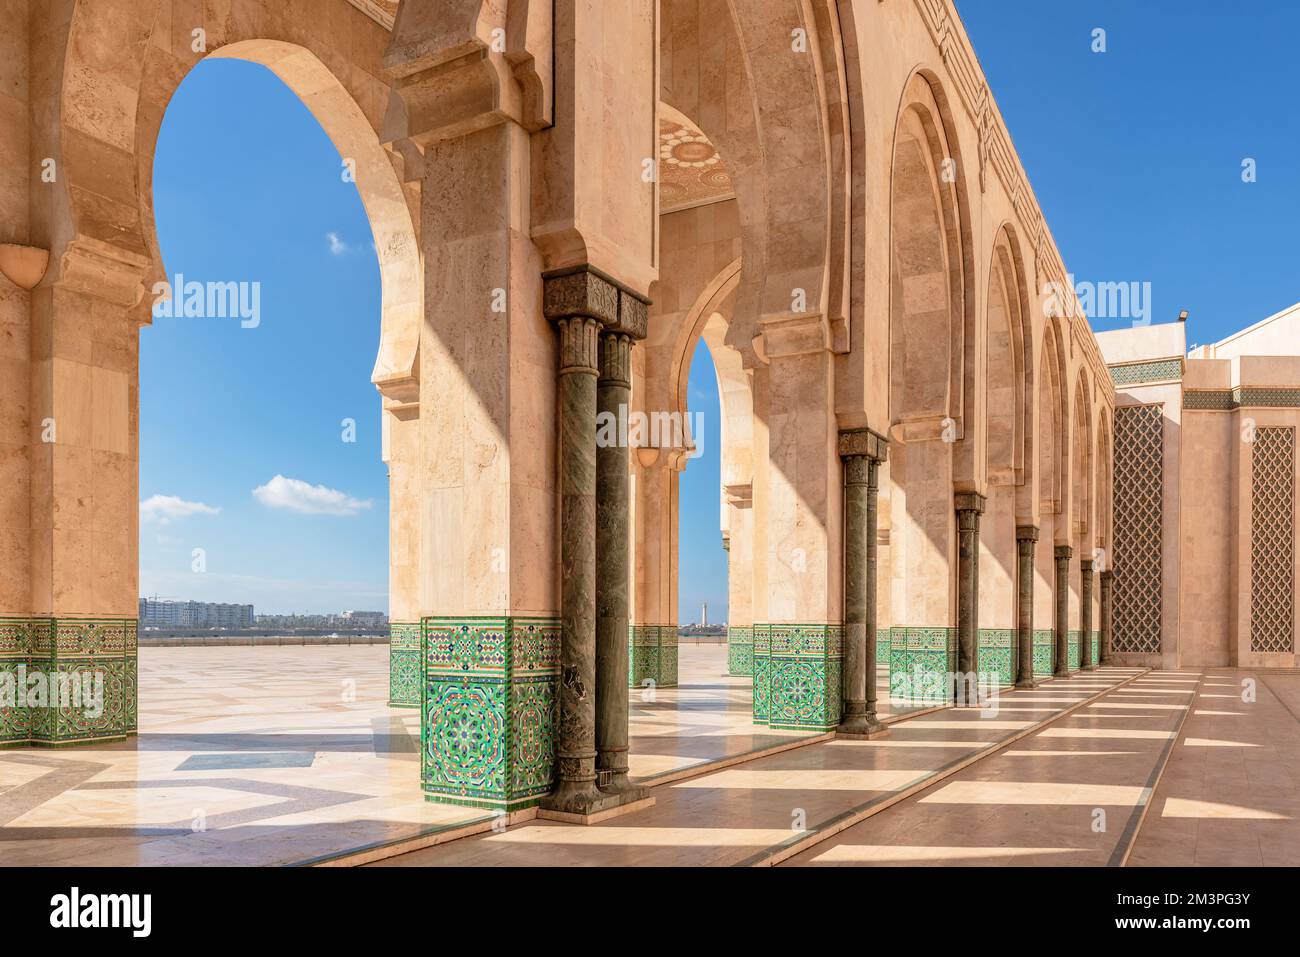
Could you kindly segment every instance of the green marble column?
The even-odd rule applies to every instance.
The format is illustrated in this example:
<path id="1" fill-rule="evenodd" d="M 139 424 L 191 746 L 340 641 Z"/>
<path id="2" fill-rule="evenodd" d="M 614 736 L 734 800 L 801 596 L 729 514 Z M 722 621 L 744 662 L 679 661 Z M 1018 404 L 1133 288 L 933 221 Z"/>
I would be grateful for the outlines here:
<path id="1" fill-rule="evenodd" d="M 1111 653 L 1111 625 L 1113 573 L 1110 569 L 1100 572 L 1099 616 L 1100 620 L 1099 625 L 1100 661 L 1101 665 L 1109 665 Z"/>
<path id="2" fill-rule="evenodd" d="M 1034 560 L 1039 531 L 1037 526 L 1017 526 L 1017 624 L 1014 674 L 1017 688 L 1032 688 L 1036 686 L 1033 662 L 1033 627 L 1035 564 Z"/>
<path id="3" fill-rule="evenodd" d="M 1093 635 L 1092 626 L 1093 561 L 1084 558 L 1081 562 L 1081 620 L 1080 643 L 1080 670 L 1094 670 L 1091 644 Z"/>
<path id="4" fill-rule="evenodd" d="M 1055 566 L 1055 636 L 1056 658 L 1054 676 L 1059 677 L 1068 677 L 1070 657 L 1069 650 L 1068 608 L 1069 602 L 1069 566 L 1073 551 L 1071 547 L 1057 545 L 1054 550 Z"/>
<path id="5" fill-rule="evenodd" d="M 959 703 L 976 704 L 978 699 L 974 692 L 978 686 L 979 526 L 986 501 L 984 496 L 971 492 L 962 492 L 955 495 L 958 534 L 957 603 L 957 695 Z"/>
<path id="6" fill-rule="evenodd" d="M 876 715 L 876 527 L 879 462 L 885 457 L 887 446 L 884 438 L 868 430 L 856 430 L 840 434 L 839 449 L 843 464 L 845 544 L 844 549 L 844 660 L 842 680 L 842 713 L 838 731 L 847 735 L 868 735 L 880 732 L 884 727 Z"/>
<path id="7" fill-rule="evenodd" d="M 559 713 L 556 788 L 541 804 L 568 813 L 583 813 L 600 799 L 595 766 L 595 445 L 596 389 L 600 322 L 585 316 L 574 316 L 557 321 L 560 333 L 559 463 L 561 494 L 560 546 L 561 556 L 561 635 Z"/>
<path id="8" fill-rule="evenodd" d="M 597 417 L 601 335 L 644 339 L 648 320 L 647 302 L 588 266 L 560 270 L 544 277 L 543 312 L 559 330 L 559 422 L 561 630 L 558 728 L 556 738 L 555 789 L 540 801 L 541 810 L 585 817 L 641 797 L 643 789 L 627 787 L 603 791 L 597 786 L 597 698 L 606 698 L 601 725 L 612 758 L 619 735 L 626 742 L 627 704 L 626 677 L 615 657 L 626 661 L 627 619 L 627 582 L 613 583 L 619 558 L 610 553 L 617 547 L 606 536 L 617 536 L 619 522 L 626 543 L 626 500 L 621 517 L 607 510 L 603 532 L 602 595 L 606 597 L 599 683 L 597 672 Z M 614 677 L 622 677 L 617 695 L 609 688 Z M 616 636 L 612 623 L 623 622 Z"/>

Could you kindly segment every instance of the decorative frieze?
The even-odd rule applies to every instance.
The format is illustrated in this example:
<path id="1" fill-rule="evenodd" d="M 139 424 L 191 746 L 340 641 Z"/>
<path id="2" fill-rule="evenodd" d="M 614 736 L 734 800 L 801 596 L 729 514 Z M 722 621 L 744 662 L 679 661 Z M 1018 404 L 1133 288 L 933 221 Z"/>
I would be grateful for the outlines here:
<path id="1" fill-rule="evenodd" d="M 551 790 L 554 778 L 560 666 L 560 625 L 557 619 L 512 617 L 423 618 L 422 623 L 422 657 L 421 785 L 430 801 L 507 811 L 532 806 Z"/>
<path id="2" fill-rule="evenodd" d="M 1206 411 L 1232 411 L 1243 407 L 1256 408 L 1300 408 L 1300 389 L 1244 387 L 1237 386 L 1229 390 L 1189 390 L 1183 392 L 1183 408 L 1187 410 Z"/>
<path id="3" fill-rule="evenodd" d="M 1108 366 L 1113 383 L 1118 386 L 1146 384 L 1158 382 L 1177 381 L 1183 379 L 1183 358 L 1169 358 L 1159 360 Z"/>

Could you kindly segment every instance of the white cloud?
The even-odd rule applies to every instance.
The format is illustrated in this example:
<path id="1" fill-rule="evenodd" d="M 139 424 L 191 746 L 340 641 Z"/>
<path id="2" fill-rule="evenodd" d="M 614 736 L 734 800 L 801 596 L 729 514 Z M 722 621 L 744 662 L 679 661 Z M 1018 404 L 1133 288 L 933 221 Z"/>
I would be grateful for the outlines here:
<path id="1" fill-rule="evenodd" d="M 341 255 L 348 251 L 349 247 L 339 236 L 336 232 L 331 231 L 326 233 L 326 237 L 328 241 L 331 254 L 336 256 Z"/>
<path id="2" fill-rule="evenodd" d="M 254 489 L 253 496 L 266 507 L 285 509 L 305 514 L 321 514 L 349 516 L 371 507 L 372 501 L 354 498 L 341 491 L 318 485 L 314 486 L 306 482 L 277 474 L 267 483 Z"/>
<path id="3" fill-rule="evenodd" d="M 161 524 L 167 524 L 173 519 L 183 518 L 197 514 L 214 515 L 219 513 L 220 509 L 203 503 L 186 501 L 176 496 L 156 494 L 140 503 L 140 520 L 146 522 L 155 521 Z"/>

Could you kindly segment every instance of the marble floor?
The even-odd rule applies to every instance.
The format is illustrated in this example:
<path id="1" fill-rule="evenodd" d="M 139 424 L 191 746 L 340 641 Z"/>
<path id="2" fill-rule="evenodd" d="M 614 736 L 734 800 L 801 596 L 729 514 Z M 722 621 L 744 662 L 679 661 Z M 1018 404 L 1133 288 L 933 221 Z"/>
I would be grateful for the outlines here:
<path id="1" fill-rule="evenodd" d="M 140 734 L 129 741 L 64 749 L 0 749 L 0 859 L 8 865 L 283 864 L 312 861 L 364 847 L 444 833 L 493 820 L 485 811 L 427 803 L 419 788 L 419 710 L 387 707 L 387 646 L 140 648 Z M 703 765 L 796 744 L 808 734 L 769 731 L 750 722 L 750 679 L 727 677 L 725 645 L 686 646 L 680 652 L 680 688 L 631 692 L 630 725 L 632 775 L 653 782 L 674 779 Z"/>
<path id="2" fill-rule="evenodd" d="M 376 862 L 380 866 L 670 865 L 675 866 L 759 865 L 777 863 L 875 813 L 890 806 L 1074 708 L 1079 708 L 1141 675 L 1139 670 L 1109 668 L 1045 683 L 1035 691 L 1009 691 L 998 697 L 996 710 L 954 709 L 910 716 L 892 725 L 888 737 L 866 741 L 836 740 L 819 742 L 655 788 L 656 805 L 590 827 L 537 820 Z"/>
<path id="3" fill-rule="evenodd" d="M 1123 864 L 1150 804 L 1152 790 L 1197 694 L 1202 676 L 1192 672 L 1148 672 L 956 774 L 940 784 L 850 828 L 790 860 L 791 865 L 911 865 L 948 867 L 968 865 L 1115 866 Z M 1056 683 L 1016 696 L 1022 701 L 1049 701 L 1058 694 Z"/>
<path id="4" fill-rule="evenodd" d="M 1170 762 L 1159 784 L 1129 860 L 1129 865 L 1202 866 L 1300 866 L 1300 674 L 1255 672 L 1227 669 L 1207 669 Z"/>

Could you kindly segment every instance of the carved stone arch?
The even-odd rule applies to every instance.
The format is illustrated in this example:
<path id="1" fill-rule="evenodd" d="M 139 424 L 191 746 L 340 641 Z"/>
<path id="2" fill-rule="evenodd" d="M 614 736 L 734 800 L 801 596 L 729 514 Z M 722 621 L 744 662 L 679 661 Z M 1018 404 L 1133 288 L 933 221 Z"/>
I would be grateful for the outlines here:
<path id="1" fill-rule="evenodd" d="M 1038 470 L 1040 512 L 1045 516 L 1064 512 L 1068 497 L 1066 482 L 1069 444 L 1069 429 L 1066 365 L 1059 329 L 1054 319 L 1049 318 L 1044 327 L 1043 343 L 1039 360 L 1038 438 L 1036 463 Z"/>
<path id="2" fill-rule="evenodd" d="M 988 476 L 991 483 L 1024 486 L 1027 474 L 1032 477 L 1032 390 L 1033 382 L 1032 323 L 1022 261 L 1011 224 L 1004 224 L 997 232 L 992 251 L 987 299 L 986 348 L 987 427 L 985 435 Z"/>
<path id="3" fill-rule="evenodd" d="M 891 183 L 890 421 L 905 435 L 936 437 L 946 428 L 953 429 L 960 445 L 963 435 L 964 394 L 974 383 L 965 383 L 966 343 L 973 340 L 968 239 L 960 159 L 933 82 L 919 70 L 908 81 L 896 124 Z M 973 477 L 973 457 L 967 449 L 967 473 Z"/>
<path id="4" fill-rule="evenodd" d="M 1074 397 L 1072 436 L 1071 500 L 1073 537 L 1083 543 L 1088 543 L 1093 535 L 1094 522 L 1093 429 L 1092 425 L 1093 417 L 1092 398 L 1087 369 L 1080 367 Z"/>
<path id="5" fill-rule="evenodd" d="M 752 313 L 760 324 L 751 332 L 764 335 L 767 352 L 796 352 L 847 347 L 845 271 L 848 267 L 844 247 L 848 226 L 844 183 L 847 173 L 843 79 L 834 73 L 842 67 L 837 10 L 821 1 L 811 6 L 795 0 L 728 0 L 741 59 L 752 97 L 754 164 L 762 179 L 753 202 L 744 203 L 747 215 L 743 262 L 741 315 Z M 756 188 L 754 181 L 738 177 L 737 196 Z M 726 136 L 716 136 L 702 116 L 705 131 L 725 151 Z M 832 258 L 840 275 L 831 276 Z"/>
<path id="6" fill-rule="evenodd" d="M 145 286 L 166 281 L 154 225 L 152 189 L 154 150 L 166 107 L 185 75 L 205 54 L 193 51 L 191 32 L 173 30 L 161 3 L 77 4 L 70 23 L 61 98 L 63 175 L 71 232 L 64 240 L 62 279 L 102 284 L 103 277 L 85 269 L 87 259 L 115 260 L 139 277 L 134 303 L 138 320 L 148 322 L 151 303 L 144 295 Z M 382 292 L 380 345 L 372 379 L 393 398 L 414 401 L 423 300 L 423 270 L 411 210 L 391 156 L 380 143 L 379 135 L 389 90 L 377 77 L 388 33 L 351 6 L 338 0 L 322 14 L 326 17 L 347 17 L 355 35 L 346 52 L 333 47 L 329 31 L 275 18 L 249 18 L 205 8 L 201 23 L 208 57 L 245 59 L 266 66 L 296 94 L 321 125 L 342 156 L 355 160 L 357 189 L 368 214 L 378 255 Z"/>

